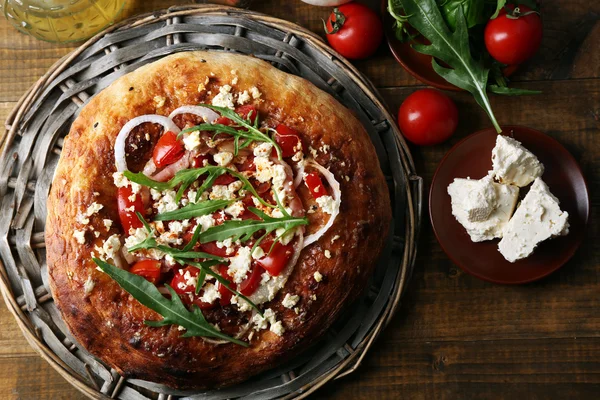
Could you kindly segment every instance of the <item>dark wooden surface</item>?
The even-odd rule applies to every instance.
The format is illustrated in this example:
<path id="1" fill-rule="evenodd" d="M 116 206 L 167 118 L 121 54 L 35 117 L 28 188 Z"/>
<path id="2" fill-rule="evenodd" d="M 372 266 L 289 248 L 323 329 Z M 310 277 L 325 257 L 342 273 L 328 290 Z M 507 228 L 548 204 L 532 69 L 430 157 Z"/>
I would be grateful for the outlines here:
<path id="1" fill-rule="evenodd" d="M 498 399 L 595 399 L 600 397 L 600 234 L 599 225 L 600 143 L 600 2 L 585 0 L 544 0 L 544 38 L 540 52 L 514 75 L 515 86 L 543 90 L 543 95 L 532 97 L 491 97 L 493 106 L 500 123 L 525 125 L 545 132 L 560 141 L 580 162 L 591 191 L 592 213 L 586 242 L 571 261 L 558 272 L 539 282 L 522 286 L 499 286 L 484 282 L 465 274 L 448 260 L 433 236 L 426 213 L 414 276 L 398 313 L 367 356 L 362 367 L 355 374 L 325 386 L 315 398 Z M 30 348 L 4 304 L 0 308 L 0 398 L 41 399 L 73 399 L 84 398 Z M 4 120 L 23 92 L 61 56 L 72 50 L 73 46 L 43 43 L 18 33 L 0 19 L 0 119 Z M 375 57 L 354 64 L 378 87 L 394 114 L 405 97 L 422 85 L 407 73 L 395 62 L 386 46 L 382 45 Z M 427 189 L 438 161 L 452 145 L 472 132 L 490 126 L 484 113 L 466 93 L 449 93 L 460 109 L 460 122 L 456 134 L 447 144 L 426 148 L 411 148 L 420 174 L 425 179 Z M 327 18 L 328 9 L 310 6 L 295 0 L 255 0 L 252 9 L 296 22 L 316 32 L 321 32 L 321 18 Z M 141 1 L 129 1 L 126 15 L 170 6 L 173 2 L 161 0 Z M 371 0 L 369 4 L 378 9 L 379 1 Z"/>

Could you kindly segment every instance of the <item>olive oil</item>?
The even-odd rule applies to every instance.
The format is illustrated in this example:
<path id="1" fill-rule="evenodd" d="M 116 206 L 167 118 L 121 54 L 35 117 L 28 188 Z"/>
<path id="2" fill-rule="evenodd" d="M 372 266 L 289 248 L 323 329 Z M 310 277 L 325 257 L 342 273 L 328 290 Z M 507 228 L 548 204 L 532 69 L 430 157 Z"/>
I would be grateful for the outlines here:
<path id="1" fill-rule="evenodd" d="M 68 42 L 79 41 L 89 38 L 114 21 L 123 8 L 126 0 L 0 0 L 0 12 L 19 30 L 42 40 L 54 42 Z"/>

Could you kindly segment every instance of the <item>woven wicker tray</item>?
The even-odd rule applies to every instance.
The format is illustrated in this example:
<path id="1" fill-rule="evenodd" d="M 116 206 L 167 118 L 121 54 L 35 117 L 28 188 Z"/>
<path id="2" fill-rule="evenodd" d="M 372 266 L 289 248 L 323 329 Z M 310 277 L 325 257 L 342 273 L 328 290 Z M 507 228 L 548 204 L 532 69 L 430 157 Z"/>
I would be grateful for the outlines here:
<path id="1" fill-rule="evenodd" d="M 421 214 L 422 180 L 416 175 L 411 157 L 392 119 L 374 88 L 353 66 L 322 43 L 319 37 L 294 24 L 256 13 L 228 7 L 206 5 L 178 7 L 132 18 L 104 31 L 55 64 L 21 99 L 7 120 L 0 166 L 0 288 L 5 301 L 28 341 L 54 368 L 78 389 L 92 398 L 148 399 L 187 398 L 195 399 L 256 398 L 304 398 L 330 380 L 349 374 L 357 368 L 375 339 L 393 316 L 411 273 L 414 261 Z M 288 364 L 262 374 L 243 384 L 221 390 L 200 393 L 180 392 L 153 383 L 124 378 L 85 351 L 69 334 L 52 299 L 48 286 L 43 232 L 46 216 L 46 200 L 63 141 L 74 118 L 91 97 L 122 75 L 168 54 L 199 49 L 252 54 L 287 72 L 304 77 L 336 98 L 360 118 L 375 145 L 381 166 L 388 180 L 393 206 L 393 231 L 386 250 L 364 296 L 353 305 L 351 315 L 343 316 L 320 342 Z"/>

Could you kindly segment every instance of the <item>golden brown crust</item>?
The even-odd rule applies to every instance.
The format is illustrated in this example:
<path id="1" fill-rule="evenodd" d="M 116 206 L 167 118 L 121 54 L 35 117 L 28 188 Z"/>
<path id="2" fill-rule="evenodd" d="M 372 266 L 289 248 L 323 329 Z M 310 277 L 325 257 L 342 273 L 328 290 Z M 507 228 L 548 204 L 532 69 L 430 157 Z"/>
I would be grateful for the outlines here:
<path id="1" fill-rule="evenodd" d="M 303 79 L 286 74 L 255 58 L 224 53 L 195 52 L 177 54 L 141 68 L 121 78 L 90 101 L 73 124 L 65 143 L 49 198 L 46 231 L 47 256 L 52 294 L 70 331 L 85 348 L 127 376 L 158 382 L 177 388 L 204 388 L 227 385 L 242 381 L 293 356 L 313 342 L 329 327 L 340 313 L 362 290 L 381 250 L 388 232 L 391 213 L 387 188 L 373 147 L 363 127 L 351 113 L 334 99 Z M 332 228 L 316 243 L 304 249 L 296 266 L 286 285 L 268 306 L 276 312 L 286 330 L 281 337 L 267 330 L 256 334 L 249 349 L 230 344 L 218 346 L 207 343 L 200 338 L 181 338 L 176 326 L 154 328 L 143 325 L 144 319 L 160 319 L 158 315 L 137 302 L 106 275 L 98 271 L 90 258 L 93 247 L 120 230 L 116 208 L 116 189 L 112 181 L 114 166 L 113 144 L 120 129 L 131 118 L 145 114 L 167 115 L 178 106 L 208 102 L 223 84 L 229 84 L 238 92 L 256 86 L 263 95 L 253 101 L 261 116 L 297 129 L 305 142 L 318 150 L 317 161 L 331 170 L 341 184 L 342 199 L 340 214 Z M 90 218 L 83 246 L 73 237 L 73 230 L 81 226 L 76 217 L 94 201 L 105 206 Z M 303 312 L 298 315 L 280 304 L 286 293 L 300 295 Z M 95 283 L 93 290 L 86 295 L 83 284 L 89 279 Z M 312 276 L 317 270 L 325 277 L 318 284 Z M 105 229 L 103 218 L 116 221 L 109 230 Z M 331 251 L 331 259 L 324 256 L 325 249 Z M 91 228 L 100 233 L 97 239 Z"/>

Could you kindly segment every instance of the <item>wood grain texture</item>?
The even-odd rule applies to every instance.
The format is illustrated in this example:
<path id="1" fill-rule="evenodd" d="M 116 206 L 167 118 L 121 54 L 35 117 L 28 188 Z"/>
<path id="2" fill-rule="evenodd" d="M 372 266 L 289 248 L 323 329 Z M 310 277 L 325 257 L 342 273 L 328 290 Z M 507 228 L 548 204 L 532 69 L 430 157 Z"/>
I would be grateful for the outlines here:
<path id="1" fill-rule="evenodd" d="M 600 218 L 600 125 L 600 22 L 600 2 L 585 0 L 544 0 L 544 39 L 541 51 L 522 67 L 513 78 L 517 87 L 543 90 L 543 95 L 527 97 L 490 97 L 500 123 L 524 125 L 543 131 L 560 141 L 580 162 L 591 190 L 592 214 L 586 242 L 566 267 L 539 282 L 522 286 L 501 286 L 483 282 L 464 273 L 447 258 L 436 241 L 426 215 L 414 275 L 400 310 L 367 356 L 362 367 L 351 376 L 326 385 L 314 398 L 365 399 L 467 399 L 596 399 L 600 390 L 600 295 L 600 224 L 594 222 Z M 0 312 L 0 399 L 77 399 L 84 398 L 30 348 L 10 314 L 2 303 Z M 4 119 L 21 94 L 60 57 L 74 47 L 40 42 L 14 31 L 4 20 L 0 20 L 0 119 Z M 379 89 L 393 113 L 407 96 L 422 85 L 396 63 L 383 43 L 375 57 L 354 63 Z M 411 148 L 419 172 L 428 187 L 438 162 L 453 145 L 469 134 L 490 125 L 483 112 L 467 93 L 449 93 L 459 106 L 460 120 L 457 132 L 449 142 L 435 147 Z M 251 9 L 296 22 L 322 35 L 321 18 L 326 18 L 331 10 L 307 5 L 297 0 L 255 0 Z M 173 3 L 165 0 L 129 1 L 124 15 L 167 7 Z M 379 0 L 366 2 L 375 9 L 379 9 Z"/>

